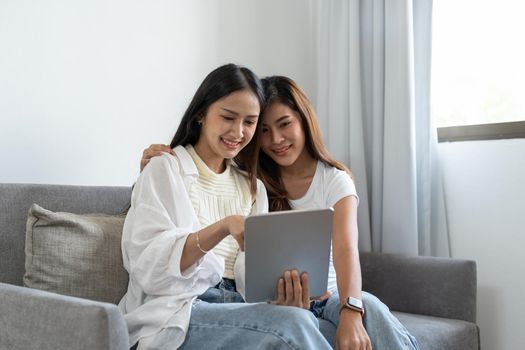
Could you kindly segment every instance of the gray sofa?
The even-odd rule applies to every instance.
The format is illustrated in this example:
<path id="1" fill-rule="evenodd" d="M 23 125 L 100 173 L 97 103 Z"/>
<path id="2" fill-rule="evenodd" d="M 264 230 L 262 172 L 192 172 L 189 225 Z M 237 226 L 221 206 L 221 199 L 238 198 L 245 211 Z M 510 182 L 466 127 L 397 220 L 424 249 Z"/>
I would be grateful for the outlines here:
<path id="1" fill-rule="evenodd" d="M 125 323 L 121 314 L 115 304 L 75 297 L 24 287 L 23 280 L 25 269 L 25 239 L 27 215 L 32 203 L 36 203 L 50 210 L 77 213 L 98 213 L 117 214 L 125 211 L 129 202 L 131 189 L 127 187 L 97 187 L 19 184 L 0 184 L 0 349 L 128 349 L 128 337 Z M 474 262 L 465 260 L 366 253 L 361 253 L 363 288 L 379 297 L 419 341 L 422 349 L 479 349 L 479 331 L 476 323 L 476 266 Z M 336 329 L 331 326 L 334 336 Z"/>

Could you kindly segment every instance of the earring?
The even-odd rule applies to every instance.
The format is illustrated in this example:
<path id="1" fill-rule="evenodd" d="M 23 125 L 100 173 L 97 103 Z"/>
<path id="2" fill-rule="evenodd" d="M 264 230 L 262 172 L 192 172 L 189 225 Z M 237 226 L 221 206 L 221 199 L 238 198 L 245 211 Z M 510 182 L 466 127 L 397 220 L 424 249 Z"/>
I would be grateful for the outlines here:
<path id="1" fill-rule="evenodd" d="M 199 126 L 202 126 L 202 120 L 198 120 L 197 123 Z"/>

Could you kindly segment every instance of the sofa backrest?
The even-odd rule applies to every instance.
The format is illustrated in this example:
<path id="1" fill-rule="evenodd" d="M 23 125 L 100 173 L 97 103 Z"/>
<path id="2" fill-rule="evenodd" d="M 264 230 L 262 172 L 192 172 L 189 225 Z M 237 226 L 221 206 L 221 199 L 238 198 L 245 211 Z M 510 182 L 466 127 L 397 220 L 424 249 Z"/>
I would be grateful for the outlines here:
<path id="1" fill-rule="evenodd" d="M 477 306 L 477 281 L 476 262 L 469 260 L 438 257 L 418 256 L 412 256 L 378 253 L 360 252 L 360 258 L 363 290 L 371 293 L 377 297 L 392 310 L 410 313 L 475 322 Z"/>
<path id="2" fill-rule="evenodd" d="M 22 285 L 25 265 L 25 240 L 26 224 L 28 211 L 32 204 L 36 203 L 50 210 L 57 211 L 63 211 L 80 214 L 92 213 L 118 214 L 123 212 L 129 207 L 131 192 L 131 187 L 72 186 L 35 184 L 0 184 L 0 282 L 18 285 Z"/>

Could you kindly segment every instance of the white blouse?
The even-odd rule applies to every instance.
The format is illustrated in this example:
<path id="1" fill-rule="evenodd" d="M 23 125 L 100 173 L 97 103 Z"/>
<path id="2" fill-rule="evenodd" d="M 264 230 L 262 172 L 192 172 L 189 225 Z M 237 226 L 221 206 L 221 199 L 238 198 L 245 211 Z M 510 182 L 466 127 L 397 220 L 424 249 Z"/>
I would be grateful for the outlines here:
<path id="1" fill-rule="evenodd" d="M 174 149 L 176 156 L 168 154 L 153 158 L 137 180 L 132 194 L 131 205 L 124 224 L 122 240 L 123 263 L 129 274 L 128 290 L 118 305 L 123 314 L 130 334 L 130 346 L 134 345 L 140 338 L 152 335 L 164 328 L 172 327 L 181 331 L 177 347 L 183 343 L 188 327 L 191 314 L 191 306 L 196 297 L 219 282 L 224 273 L 224 262 L 212 252 L 205 255 L 183 273 L 180 270 L 180 261 L 184 245 L 189 234 L 201 228 L 188 194 L 188 187 L 200 176 L 192 159 L 184 147 L 179 146 Z M 268 211 L 268 199 L 262 182 L 258 181 L 256 199 L 250 214 L 264 213 Z M 244 275 L 236 276 L 236 282 L 243 286 Z M 239 254 L 236 265 L 243 262 L 244 254 Z"/>

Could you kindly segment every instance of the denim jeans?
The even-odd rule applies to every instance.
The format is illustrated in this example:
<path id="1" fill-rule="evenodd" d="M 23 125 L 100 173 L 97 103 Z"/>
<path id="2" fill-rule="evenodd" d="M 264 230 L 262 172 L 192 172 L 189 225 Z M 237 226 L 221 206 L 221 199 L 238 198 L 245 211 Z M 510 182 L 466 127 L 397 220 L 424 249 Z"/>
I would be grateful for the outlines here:
<path id="1" fill-rule="evenodd" d="M 264 303 L 244 303 L 240 294 L 235 291 L 235 282 L 225 279 L 216 286 L 210 288 L 198 298 L 192 307 L 189 327 L 184 342 L 178 349 L 295 349 L 333 349 L 320 331 L 318 321 L 311 311 L 294 307 L 280 306 Z M 165 328 L 150 339 L 144 339 L 139 342 L 138 349 L 161 349 L 172 350 L 169 346 L 172 335 L 170 328 Z"/>
<path id="2" fill-rule="evenodd" d="M 198 296 L 198 300 L 204 301 L 210 303 L 244 303 L 244 300 L 240 294 L 236 290 L 235 280 L 224 278 L 214 287 L 210 288 L 205 292 L 202 295 Z"/>
<path id="3" fill-rule="evenodd" d="M 327 300 L 313 302 L 309 311 L 295 307 L 280 306 L 264 303 L 247 304 L 235 289 L 235 281 L 224 278 L 220 283 L 201 294 L 193 305 L 189 327 L 185 340 L 179 349 L 311 349 L 332 349 L 335 330 L 339 322 L 339 298 L 336 292 Z M 363 301 L 366 310 L 364 320 L 364 325 L 371 339 L 374 350 L 391 349 L 419 349 L 416 341 L 381 301 L 371 294 L 363 292 Z M 156 335 L 156 340 L 151 343 L 151 348 L 158 348 L 160 344 L 170 344 L 170 330 L 168 327 Z"/>
<path id="4" fill-rule="evenodd" d="M 386 305 L 373 295 L 366 292 L 362 292 L 362 297 L 365 310 L 363 321 L 364 326 L 371 340 L 373 349 L 375 350 L 392 349 L 413 349 L 418 350 L 419 346 L 416 340 L 391 312 Z M 310 310 L 320 321 L 324 320 L 329 322 L 336 327 L 339 323 L 339 315 L 340 305 L 338 293 L 334 292 L 331 297 L 323 301 L 316 301 L 312 303 Z M 329 327 L 322 327 L 322 331 L 329 339 L 334 336 L 334 329 L 329 330 Z"/>

